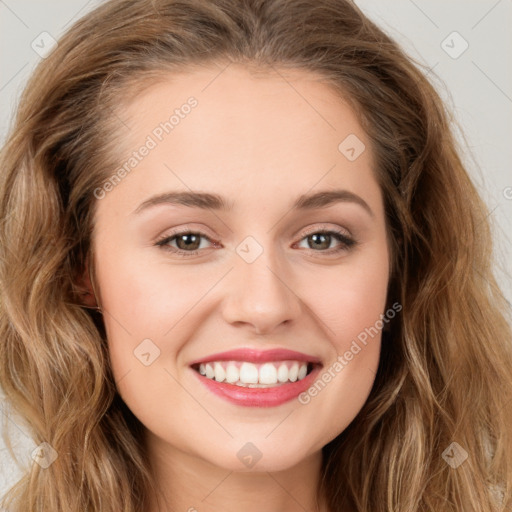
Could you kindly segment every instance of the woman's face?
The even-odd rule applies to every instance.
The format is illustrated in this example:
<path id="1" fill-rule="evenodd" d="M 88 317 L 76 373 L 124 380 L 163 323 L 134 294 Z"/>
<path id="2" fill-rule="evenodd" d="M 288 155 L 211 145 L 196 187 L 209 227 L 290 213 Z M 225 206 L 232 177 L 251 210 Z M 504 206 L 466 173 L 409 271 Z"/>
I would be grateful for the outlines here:
<path id="1" fill-rule="evenodd" d="M 176 76 L 149 88 L 120 113 L 120 170 L 97 192 L 96 221 L 93 239 L 98 298 L 102 307 L 113 371 L 121 397 L 147 429 L 148 438 L 164 457 L 179 452 L 230 470 L 255 469 L 269 471 L 284 470 L 317 453 L 348 426 L 366 402 L 377 372 L 389 269 L 389 259 L 382 194 L 374 175 L 370 144 L 352 110 L 314 76 L 298 71 L 254 75 L 232 64 L 227 69 L 211 67 Z"/>

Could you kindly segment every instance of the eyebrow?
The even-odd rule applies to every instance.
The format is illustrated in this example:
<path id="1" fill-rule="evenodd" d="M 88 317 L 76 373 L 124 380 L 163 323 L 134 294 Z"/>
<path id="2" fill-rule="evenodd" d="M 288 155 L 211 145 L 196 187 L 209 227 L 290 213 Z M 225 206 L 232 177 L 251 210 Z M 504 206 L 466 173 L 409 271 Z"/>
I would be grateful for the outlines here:
<path id="1" fill-rule="evenodd" d="M 138 214 L 147 209 L 160 205 L 179 205 L 196 208 L 227 211 L 233 209 L 233 202 L 228 201 L 220 195 L 200 192 L 169 192 L 153 196 L 141 203 L 133 212 L 133 214 Z M 354 203 L 360 206 L 372 217 L 374 217 L 374 213 L 366 202 L 359 196 L 347 190 L 337 189 L 335 190 L 328 190 L 299 196 L 292 206 L 292 210 L 308 210 L 319 209 L 327 207 L 337 203 Z"/>

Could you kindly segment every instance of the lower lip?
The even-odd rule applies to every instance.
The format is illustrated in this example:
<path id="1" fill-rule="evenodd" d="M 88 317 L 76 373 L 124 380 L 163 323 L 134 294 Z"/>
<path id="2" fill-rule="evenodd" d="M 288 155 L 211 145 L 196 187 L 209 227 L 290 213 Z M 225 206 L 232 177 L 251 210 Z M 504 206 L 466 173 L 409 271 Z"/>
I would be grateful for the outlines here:
<path id="1" fill-rule="evenodd" d="M 272 407 L 277 406 L 297 398 L 300 394 L 308 389 L 314 381 L 322 368 L 316 365 L 311 372 L 302 380 L 273 387 L 263 388 L 249 388 L 220 382 L 204 377 L 196 371 L 192 370 L 203 384 L 212 392 L 228 401 L 237 405 L 252 407 Z"/>

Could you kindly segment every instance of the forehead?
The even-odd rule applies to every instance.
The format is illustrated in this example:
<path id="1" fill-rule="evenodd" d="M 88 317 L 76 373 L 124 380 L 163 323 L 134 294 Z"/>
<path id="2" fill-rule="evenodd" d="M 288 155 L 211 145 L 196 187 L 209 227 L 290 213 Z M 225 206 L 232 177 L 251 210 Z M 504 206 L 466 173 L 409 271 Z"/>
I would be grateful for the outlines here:
<path id="1" fill-rule="evenodd" d="M 187 68 L 186 72 L 161 74 L 144 87 L 143 82 L 136 87 L 137 94 L 128 96 L 129 101 L 123 103 L 123 111 L 119 114 L 127 122 L 128 140 L 134 142 L 135 137 L 142 137 L 158 124 L 169 119 L 174 111 L 180 109 L 190 97 L 194 97 L 198 104 L 193 113 L 192 120 L 182 124 L 180 130 L 173 130 L 173 139 L 178 140 L 181 132 L 189 136 L 187 125 L 194 124 L 194 131 L 200 136 L 202 126 L 204 131 L 215 126 L 215 130 L 209 131 L 210 138 L 225 135 L 246 135 L 257 131 L 259 136 L 254 138 L 255 143 L 262 140 L 265 134 L 272 132 L 271 128 L 285 128 L 289 131 L 307 130 L 314 136 L 338 136 L 347 129 L 362 133 L 357 117 L 339 91 L 322 76 L 305 70 L 269 68 L 263 69 L 247 68 L 238 64 L 230 64 L 218 67 L 213 65 Z"/>
<path id="2" fill-rule="evenodd" d="M 119 113 L 127 127 L 119 131 L 119 166 L 130 162 L 128 175 L 114 193 L 140 198 L 141 194 L 164 188 L 205 189 L 231 195 L 235 192 L 246 199 L 262 200 L 256 191 L 270 188 L 284 195 L 303 193 L 319 184 L 323 188 L 346 186 L 360 191 L 366 187 L 377 193 L 373 172 L 373 159 L 369 141 L 354 112 L 340 94 L 320 76 L 301 70 L 267 69 L 263 71 L 231 64 L 222 66 L 196 67 L 182 73 L 165 75 L 129 101 Z"/>

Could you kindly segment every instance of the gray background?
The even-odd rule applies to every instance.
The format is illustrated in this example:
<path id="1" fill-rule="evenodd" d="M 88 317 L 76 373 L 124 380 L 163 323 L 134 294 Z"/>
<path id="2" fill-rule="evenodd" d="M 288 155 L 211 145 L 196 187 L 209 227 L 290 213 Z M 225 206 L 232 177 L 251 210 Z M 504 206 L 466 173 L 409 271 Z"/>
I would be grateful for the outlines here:
<path id="1" fill-rule="evenodd" d="M 512 244 L 510 236 L 512 232 L 512 143 L 512 68 L 510 64 L 512 44 L 512 31 L 508 28 L 512 15 L 512 0 L 356 0 L 357 4 L 389 34 L 401 43 L 408 53 L 421 63 L 454 114 L 462 129 L 458 134 L 465 162 L 490 210 L 495 232 L 497 274 L 508 300 L 512 303 Z M 97 0 L 58 0 L 41 2 L 36 0 L 0 0 L 0 142 L 4 141 L 21 91 L 35 65 L 40 61 L 41 57 L 37 52 L 49 41 L 49 36 L 40 34 L 46 32 L 56 39 L 77 19 L 102 2 Z M 21 476 L 20 468 L 32 462 L 31 454 L 36 445 L 28 436 L 21 420 L 8 413 L 6 402 L 1 401 L 0 418 L 13 436 L 13 441 L 21 466 L 16 466 L 0 439 L 0 495 Z"/>

